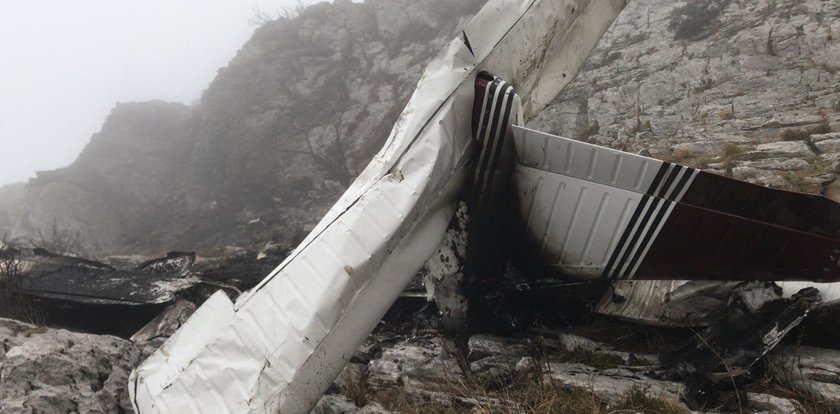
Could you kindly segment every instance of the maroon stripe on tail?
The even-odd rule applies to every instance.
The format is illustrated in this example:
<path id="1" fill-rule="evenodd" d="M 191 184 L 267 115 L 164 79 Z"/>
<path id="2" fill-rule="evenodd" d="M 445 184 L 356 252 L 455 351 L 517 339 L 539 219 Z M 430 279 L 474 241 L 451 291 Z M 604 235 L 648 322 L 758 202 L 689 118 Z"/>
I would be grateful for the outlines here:
<path id="1" fill-rule="evenodd" d="M 480 140 L 479 136 L 481 125 L 479 125 L 481 118 L 481 112 L 484 101 L 490 85 L 494 80 L 493 76 L 485 72 L 481 72 L 477 77 L 475 83 L 475 95 L 472 114 L 472 129 L 473 139 Z"/>
<path id="2" fill-rule="evenodd" d="M 836 239 L 840 238 L 840 205 L 822 196 L 774 189 L 707 172 L 700 172 L 681 201 L 683 203 L 797 230 L 817 235 L 823 235 Z"/>
<path id="3" fill-rule="evenodd" d="M 635 279 L 669 280 L 674 279 L 701 280 L 801 280 L 819 282 L 835 282 L 840 280 L 840 241 L 827 237 L 686 204 L 679 203 L 674 208 L 635 275 Z M 718 202 L 716 198 L 708 198 L 711 203 Z M 693 185 L 691 191 L 696 191 Z"/>

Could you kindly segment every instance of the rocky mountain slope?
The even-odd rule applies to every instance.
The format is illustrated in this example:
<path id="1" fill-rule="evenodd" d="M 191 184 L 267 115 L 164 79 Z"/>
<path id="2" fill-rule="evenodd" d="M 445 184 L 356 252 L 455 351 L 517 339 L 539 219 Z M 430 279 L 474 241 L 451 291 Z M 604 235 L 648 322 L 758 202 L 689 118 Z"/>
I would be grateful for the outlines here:
<path id="1" fill-rule="evenodd" d="M 294 20 L 278 20 L 262 26 L 208 88 L 197 106 L 157 102 L 119 104 L 72 166 L 40 174 L 28 184 L 0 187 L 0 233 L 34 237 L 48 235 L 55 222 L 64 240 L 77 240 L 92 254 L 211 248 L 228 244 L 250 245 L 271 240 L 278 251 L 306 233 L 381 145 L 428 60 L 480 6 L 483 0 L 369 0 L 362 4 L 341 1 L 311 7 Z M 835 176 L 840 150 L 840 98 L 840 2 L 813 0 L 633 0 L 593 54 L 584 72 L 530 127 L 677 161 L 777 187 L 836 194 Z M 433 308 L 416 303 L 398 318 L 381 323 L 316 408 L 316 413 L 455 412 L 685 412 L 836 412 L 840 406 L 838 351 L 811 347 L 779 347 L 766 361 L 765 378 L 736 386 L 739 394 L 715 389 L 714 406 L 700 404 L 690 379 L 666 379 L 656 353 L 670 344 L 657 333 L 637 326 L 583 324 L 554 330 L 538 320 L 511 337 L 480 334 L 454 338 L 441 334 Z M 127 373 L 163 339 L 143 344 L 108 336 L 88 335 L 0 320 L 0 412 L 131 412 L 125 389 Z M 229 273 L 242 273 L 235 261 Z M 236 260 L 253 264 L 250 255 Z"/>
<path id="2" fill-rule="evenodd" d="M 89 252 L 101 254 L 137 251 L 208 248 L 220 245 L 269 240 L 291 243 L 313 225 L 379 149 L 417 82 L 426 63 L 483 3 L 479 0 L 453 2 L 446 0 L 379 0 L 359 4 L 344 0 L 310 6 L 292 21 L 282 18 L 259 27 L 252 37 L 206 89 L 199 104 L 192 107 L 162 102 L 118 104 L 76 161 L 67 168 L 41 173 L 26 186 L 24 208 L 0 216 L 15 215 L 14 223 L 0 219 L 0 233 L 9 232 L 18 237 L 36 234 L 55 223 L 79 240 Z"/>
<path id="3" fill-rule="evenodd" d="M 343 1 L 310 7 L 294 20 L 282 19 L 265 24 L 218 75 L 194 107 L 158 102 L 118 105 L 76 161 L 68 168 L 41 173 L 24 188 L 0 193 L 2 199 L 22 198 L 23 202 L 0 201 L 0 231 L 24 237 L 57 222 L 95 254 L 205 248 L 228 244 L 246 245 L 269 240 L 289 245 L 304 235 L 381 146 L 426 63 L 483 2 L 435 0 L 375 0 L 360 4 Z M 539 129 L 635 151 L 648 150 L 656 156 L 774 186 L 807 191 L 840 191 L 831 185 L 838 166 L 840 136 L 829 133 L 840 126 L 840 3 L 817 0 L 699 0 L 693 1 L 633 0 L 602 41 L 579 78 L 530 126 Z"/>
<path id="4" fill-rule="evenodd" d="M 435 312 L 410 307 L 393 310 L 360 348 L 312 413 L 318 414 L 389 413 L 601 413 L 633 412 L 671 414 L 705 413 L 767 413 L 778 414 L 835 413 L 840 407 L 840 386 L 835 382 L 840 369 L 840 351 L 804 346 L 785 346 L 773 351 L 766 360 L 766 378 L 737 385 L 735 394 L 726 379 L 710 389 L 699 386 L 696 378 L 668 378 L 655 352 L 683 337 L 693 335 L 691 331 L 667 332 L 614 323 L 593 322 L 581 328 L 548 329 L 539 327 L 513 336 L 478 334 L 460 338 L 443 335 L 435 326 Z M 130 370 L 164 341 L 164 337 L 134 338 L 134 342 L 111 336 L 85 334 L 46 328 L 0 318 L 0 411 L 4 413 L 133 413 L 126 388 Z"/>
<path id="5" fill-rule="evenodd" d="M 840 135 L 825 135 L 840 126 L 840 41 L 836 34 L 840 28 L 840 3 L 820 0 L 710 0 L 679 2 L 656 0 L 633 0 L 593 52 L 586 69 L 531 126 L 537 129 L 633 151 L 648 149 L 653 155 L 776 187 L 815 192 L 834 178 L 823 175 L 837 169 L 840 152 Z"/>

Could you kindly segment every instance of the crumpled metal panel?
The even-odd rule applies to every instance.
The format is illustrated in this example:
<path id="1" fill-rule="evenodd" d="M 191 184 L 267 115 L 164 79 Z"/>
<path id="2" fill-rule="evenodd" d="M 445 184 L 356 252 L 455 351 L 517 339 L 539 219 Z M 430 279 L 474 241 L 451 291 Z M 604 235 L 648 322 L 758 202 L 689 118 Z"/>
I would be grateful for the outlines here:
<path id="1" fill-rule="evenodd" d="M 783 297 L 787 298 L 791 297 L 803 289 L 808 288 L 814 288 L 819 291 L 822 301 L 818 306 L 833 305 L 840 304 L 840 282 L 831 283 L 795 282 L 780 282 L 776 284 L 783 288 Z"/>
<path id="2" fill-rule="evenodd" d="M 611 290 L 606 293 L 595 309 L 599 313 L 653 326 L 667 326 L 682 327 L 705 326 L 720 319 L 730 297 L 732 289 L 741 282 L 689 281 L 670 280 L 666 281 L 636 280 L 632 281 L 615 281 L 611 286 Z"/>
<path id="3" fill-rule="evenodd" d="M 132 401 L 138 413 L 302 413 L 312 407 L 412 277 L 439 244 L 455 207 L 455 200 L 464 183 L 472 143 L 470 129 L 474 77 L 483 69 L 510 81 L 529 106 L 529 116 L 537 113 L 576 75 L 589 53 L 625 4 L 626 0 L 490 0 L 464 31 L 464 37 L 453 40 L 428 66 L 407 106 L 399 118 L 382 150 L 289 258 L 256 287 L 233 303 L 220 292 L 211 297 L 167 343 L 132 373 L 129 386 Z"/>
<path id="4" fill-rule="evenodd" d="M 596 308 L 596 312 L 654 326 L 665 326 L 686 327 L 707 325 L 720 319 L 733 289 L 742 282 L 641 280 L 634 281 L 615 281 L 612 285 L 612 290 L 606 293 Z M 817 288 L 822 300 L 817 306 L 836 306 L 840 301 L 840 283 L 786 282 L 776 282 L 782 289 L 782 297 L 790 298 L 807 288 Z"/>
<path id="5" fill-rule="evenodd" d="M 134 269 L 119 269 L 106 264 L 82 258 L 54 254 L 39 248 L 34 255 L 26 258 L 21 262 L 29 276 L 23 279 L 21 289 L 23 293 L 31 297 L 63 303 L 98 305 L 134 306 L 162 305 L 173 301 L 181 292 L 206 282 L 189 272 L 194 260 L 194 254 L 180 253 L 169 253 L 166 258 L 151 260 Z"/>

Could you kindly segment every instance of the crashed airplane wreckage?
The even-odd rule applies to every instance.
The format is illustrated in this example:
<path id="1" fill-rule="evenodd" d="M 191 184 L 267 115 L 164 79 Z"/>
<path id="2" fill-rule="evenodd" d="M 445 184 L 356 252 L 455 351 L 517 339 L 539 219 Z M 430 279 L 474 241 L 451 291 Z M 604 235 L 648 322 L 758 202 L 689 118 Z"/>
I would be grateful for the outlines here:
<path id="1" fill-rule="evenodd" d="M 636 279 L 659 280 L 805 280 L 825 282 L 840 280 L 840 205 L 824 197 L 772 189 L 695 169 L 560 137 L 556 137 L 514 126 L 518 161 L 516 173 L 520 212 L 537 251 L 563 274 L 618 280 Z"/>
<path id="2" fill-rule="evenodd" d="M 461 199 L 468 197 L 472 216 L 470 238 L 489 257 L 506 249 L 497 239 L 499 218 L 514 211 L 494 204 L 515 191 L 521 224 L 519 232 L 536 256 L 563 275 L 610 281 L 631 279 L 772 280 L 837 281 L 840 277 L 838 229 L 840 207 L 823 198 L 766 189 L 689 168 L 519 128 L 540 111 L 577 75 L 588 55 L 625 4 L 624 0 L 491 0 L 428 67 L 382 150 L 297 249 L 256 287 L 233 302 L 221 291 L 209 298 L 165 344 L 130 375 L 131 402 L 138 413 L 305 413 L 315 404 L 407 284 L 439 246 Z M 787 327 L 802 318 L 794 314 Z"/>
<path id="3" fill-rule="evenodd" d="M 51 325 L 71 328 L 87 332 L 113 334 L 128 337 L 167 307 L 183 296 L 199 301 L 206 291 L 224 290 L 236 295 L 238 291 L 234 287 L 199 276 L 192 269 L 196 257 L 194 253 L 180 252 L 170 252 L 164 257 L 150 260 L 134 265 L 108 264 L 78 257 L 53 253 L 43 248 L 34 248 L 31 253 L 21 257 L 20 265 L 28 277 L 22 278 L 19 293 L 37 307 L 38 315 Z"/>

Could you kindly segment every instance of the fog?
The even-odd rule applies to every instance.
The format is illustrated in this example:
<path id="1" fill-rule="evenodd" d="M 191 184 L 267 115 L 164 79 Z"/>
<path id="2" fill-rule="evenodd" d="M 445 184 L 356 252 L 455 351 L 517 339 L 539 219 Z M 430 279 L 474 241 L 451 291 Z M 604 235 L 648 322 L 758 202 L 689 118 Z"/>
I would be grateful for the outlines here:
<path id="1" fill-rule="evenodd" d="M 0 152 L 3 156 L 0 165 L 0 185 L 26 180 L 38 170 L 54 169 L 70 164 L 102 123 L 115 103 L 159 99 L 189 104 L 197 99 L 215 75 L 218 68 L 227 64 L 256 28 L 253 21 L 256 9 L 275 16 L 284 10 L 293 10 L 299 0 L 123 0 L 45 1 L 11 0 L 4 3 L 0 19 Z"/>

